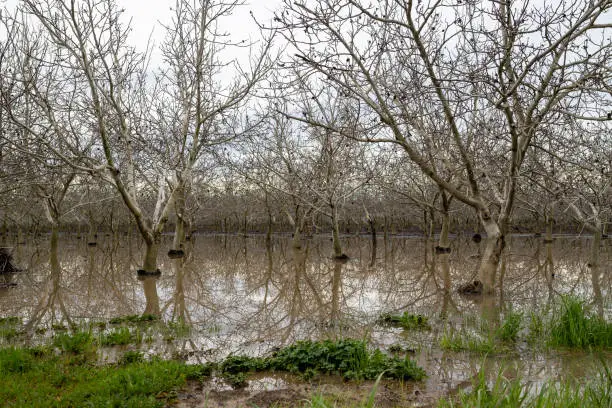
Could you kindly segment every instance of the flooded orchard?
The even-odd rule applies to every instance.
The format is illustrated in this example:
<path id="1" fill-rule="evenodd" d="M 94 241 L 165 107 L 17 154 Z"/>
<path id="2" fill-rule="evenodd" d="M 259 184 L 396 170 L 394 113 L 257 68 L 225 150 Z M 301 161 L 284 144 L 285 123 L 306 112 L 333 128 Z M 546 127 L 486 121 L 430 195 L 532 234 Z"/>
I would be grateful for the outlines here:
<path id="1" fill-rule="evenodd" d="M 195 235 L 187 243 L 184 257 L 160 256 L 160 276 L 137 276 L 141 252 L 138 238 L 103 236 L 94 245 L 67 233 L 60 238 L 55 258 L 45 237 L 30 238 L 12 248 L 13 263 L 24 270 L 3 276 L 3 287 L 0 291 L 0 317 L 16 316 L 23 322 L 15 333 L 0 338 L 2 344 L 37 345 L 57 334 L 78 327 L 89 327 L 96 336 L 105 337 L 119 326 L 118 316 L 159 316 L 150 324 L 129 327 L 138 334 L 123 345 L 102 341 L 100 360 L 114 362 L 127 350 L 142 351 L 144 355 L 186 360 L 190 364 L 218 362 L 230 356 L 264 357 L 301 340 L 360 339 L 390 355 L 407 355 L 425 370 L 427 377 L 421 381 L 384 381 L 377 395 L 380 406 L 435 406 L 440 398 L 469 389 L 481 369 L 492 381 L 499 374 L 533 384 L 535 392 L 548 381 L 582 380 L 592 375 L 603 362 L 612 363 L 610 348 L 595 352 L 538 346 L 537 320 L 554 312 L 567 294 L 582 300 L 594 314 L 608 321 L 612 315 L 611 289 L 612 253 L 609 240 L 602 240 L 599 267 L 588 267 L 591 238 L 576 236 L 555 236 L 552 243 L 533 236 L 511 236 L 502 261 L 495 296 L 465 296 L 456 292 L 460 283 L 475 280 L 481 252 L 481 245 L 462 235 L 451 239 L 451 253 L 436 253 L 433 243 L 417 236 L 392 236 L 376 241 L 361 236 L 345 236 L 347 260 L 339 261 L 331 258 L 329 236 L 308 238 L 300 249 L 292 246 L 291 236 L 279 236 Z M 219 377 L 193 386 L 178 397 L 182 406 L 255 405 L 303 400 L 318 392 L 345 394 L 346 401 L 359 400 L 370 392 L 373 381 L 346 382 L 332 376 L 316 376 L 313 380 L 291 374 L 273 372 L 252 374 L 240 388 Z M 500 333 L 509 315 L 522 317 L 508 343 Z M 416 324 L 396 324 L 400 315 L 420 318 Z M 171 246 L 172 236 L 165 236 L 161 247 L 165 254 Z"/>

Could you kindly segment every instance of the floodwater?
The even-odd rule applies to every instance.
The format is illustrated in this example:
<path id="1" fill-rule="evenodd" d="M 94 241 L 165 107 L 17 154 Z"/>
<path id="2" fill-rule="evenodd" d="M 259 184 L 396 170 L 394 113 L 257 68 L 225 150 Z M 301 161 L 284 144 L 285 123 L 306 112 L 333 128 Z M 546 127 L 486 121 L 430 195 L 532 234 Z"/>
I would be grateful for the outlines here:
<path id="1" fill-rule="evenodd" d="M 496 322 L 507 310 L 541 313 L 550 311 L 561 294 L 572 294 L 586 300 L 595 312 L 609 320 L 612 316 L 612 242 L 602 240 L 599 268 L 587 267 L 591 241 L 588 237 L 556 236 L 552 244 L 531 236 L 510 236 L 498 281 L 498 295 L 485 300 L 460 296 L 455 289 L 461 284 L 474 279 L 479 263 L 480 246 L 464 236 L 452 239 L 452 253 L 435 255 L 432 250 L 435 244 L 413 236 L 395 236 L 378 240 L 375 247 L 369 237 L 344 237 L 345 251 L 351 259 L 344 263 L 331 260 L 331 240 L 325 235 L 306 240 L 302 249 L 293 249 L 289 236 L 273 236 L 269 243 L 263 236 L 195 235 L 187 245 L 187 257 L 170 260 L 166 255 L 172 237 L 165 237 L 160 256 L 161 277 L 139 278 L 136 274 L 142 252 L 138 238 L 101 236 L 95 247 L 73 235 L 60 238 L 57 263 L 49 261 L 49 243 L 44 237 L 13 245 L 14 264 L 26 270 L 0 278 L 6 284 L 0 290 L 0 316 L 21 316 L 30 336 L 27 341 L 35 342 L 50 338 L 56 326 L 106 320 L 119 316 L 147 313 L 161 314 L 163 322 L 185 321 L 188 327 L 179 330 L 148 333 L 139 349 L 147 354 L 183 358 L 190 362 L 218 361 L 231 354 L 264 355 L 300 339 L 345 338 L 368 339 L 372 345 L 386 350 L 399 348 L 411 354 L 426 371 L 429 378 L 418 384 L 386 384 L 385 392 L 404 396 L 398 404 L 431 405 L 438 397 L 467 387 L 483 364 L 493 376 L 502 370 L 507 378 L 519 376 L 536 387 L 551 379 L 586 378 L 599 363 L 590 353 L 553 350 L 535 352 L 523 341 L 511 351 L 487 357 L 477 353 L 445 351 L 439 347 L 440 336 L 451 329 L 459 330 L 480 319 Z M 270 392 L 282 392 L 290 399 L 312 396 L 311 386 L 287 375 L 253 377 L 246 389 L 235 392 L 219 381 L 187 393 L 185 406 L 198 406 L 197 393 L 206 392 L 210 407 L 215 395 L 247 401 Z M 411 331 L 381 326 L 377 321 L 381 314 L 407 312 L 429 316 L 431 331 Z M 331 378 L 318 380 L 318 386 L 348 387 Z M 109 348 L 104 357 L 112 361 L 123 349 Z M 370 384 L 350 385 L 368 392 Z"/>

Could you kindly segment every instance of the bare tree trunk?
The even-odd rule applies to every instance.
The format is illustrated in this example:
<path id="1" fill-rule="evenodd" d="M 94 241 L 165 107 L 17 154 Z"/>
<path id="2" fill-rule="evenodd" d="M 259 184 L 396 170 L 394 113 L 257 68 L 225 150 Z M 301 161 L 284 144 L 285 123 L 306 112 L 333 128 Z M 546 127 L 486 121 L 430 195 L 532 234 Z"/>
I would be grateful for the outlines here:
<path id="1" fill-rule="evenodd" d="M 185 322 L 187 316 L 185 303 L 184 282 L 184 259 L 175 259 L 173 263 L 174 263 L 175 273 L 176 278 L 175 283 L 175 289 L 173 298 L 174 302 L 173 318 L 178 321 Z"/>
<path id="2" fill-rule="evenodd" d="M 604 317 L 604 306 L 603 297 L 600 280 L 600 272 L 599 267 L 595 266 L 591 268 L 591 278 L 593 290 L 594 304 L 596 305 L 596 309 L 599 317 L 603 319 Z"/>
<path id="3" fill-rule="evenodd" d="M 490 294 L 494 293 L 494 289 L 497 269 L 500 262 L 502 252 L 505 247 L 505 239 L 499 226 L 495 221 L 482 219 L 482 222 L 484 226 L 487 236 L 485 243 L 485 248 L 478 274 L 482 289 L 482 294 Z"/>
<path id="4" fill-rule="evenodd" d="M 243 235 L 244 237 L 248 236 L 248 210 L 245 210 L 243 216 Z"/>
<path id="5" fill-rule="evenodd" d="M 144 277 L 142 280 L 145 297 L 146 301 L 146 305 L 143 314 L 148 314 L 157 316 L 161 316 L 159 300 L 156 283 L 157 281 L 157 277 Z"/>
<path id="6" fill-rule="evenodd" d="M 383 237 L 385 249 L 387 246 L 389 235 L 389 228 L 387 216 L 385 214 L 384 219 L 384 233 Z"/>
<path id="7" fill-rule="evenodd" d="M 376 230 L 375 221 L 367 209 L 364 204 L 365 215 L 366 213 L 366 218 L 370 228 L 371 238 L 372 242 L 371 261 L 369 266 L 372 267 L 374 266 L 376 261 L 377 247 L 377 234 Z"/>
<path id="8" fill-rule="evenodd" d="M 145 254 L 144 254 L 142 270 L 145 273 L 150 274 L 158 272 L 157 265 L 157 259 L 159 248 L 159 238 L 155 238 L 151 241 L 147 240 L 146 243 Z"/>
<path id="9" fill-rule="evenodd" d="M 273 220 L 271 207 L 268 199 L 268 195 L 266 191 L 265 202 L 265 203 L 267 214 L 267 219 L 266 240 L 266 244 L 268 247 L 271 241 L 271 238 L 273 226 Z"/>
<path id="10" fill-rule="evenodd" d="M 94 219 L 90 219 L 88 225 L 88 230 L 87 243 L 89 244 L 93 244 L 97 243 L 97 236 L 95 228 L 95 224 L 93 220 Z"/>
<path id="11" fill-rule="evenodd" d="M 25 244 L 25 240 L 23 234 L 23 229 L 21 225 L 19 223 L 17 226 L 17 245 L 23 245 Z"/>
<path id="12" fill-rule="evenodd" d="M 552 237 L 553 229 L 553 225 L 554 219 L 552 215 L 552 214 L 547 212 L 546 217 L 545 215 L 546 229 L 545 243 L 552 243 L 553 239 Z"/>
<path id="13" fill-rule="evenodd" d="M 8 245 L 8 236 L 7 219 L 6 214 L 5 214 L 2 225 L 0 235 L 1 233 L 2 239 L 2 245 L 4 246 Z"/>
<path id="14" fill-rule="evenodd" d="M 332 282 L 332 288 L 331 311 L 331 326 L 336 328 L 340 315 L 340 296 L 341 278 L 343 263 L 339 262 L 334 262 L 334 268 Z"/>
<path id="15" fill-rule="evenodd" d="M 443 253 L 439 255 L 437 262 L 441 276 L 443 284 L 443 300 L 442 307 L 440 313 L 440 319 L 446 319 L 448 314 L 448 308 L 450 301 L 451 283 L 449 255 L 448 253 Z"/>
<path id="16" fill-rule="evenodd" d="M 338 219 L 337 210 L 336 205 L 330 204 L 332 212 L 331 214 L 332 228 L 332 236 L 334 255 L 335 258 L 341 258 L 345 257 L 342 251 L 342 247 L 340 241 Z"/>
<path id="17" fill-rule="evenodd" d="M 175 231 L 172 248 L 176 251 L 182 250 L 184 245 L 185 239 L 185 190 L 183 186 L 177 187 L 177 191 L 175 193 L 175 203 L 174 201 L 175 208 L 176 220 Z"/>
<path id="18" fill-rule="evenodd" d="M 301 227 L 297 222 L 294 227 L 293 239 L 292 240 L 292 245 L 294 249 L 299 249 L 302 247 L 301 234 Z"/>
<path id="19" fill-rule="evenodd" d="M 52 226 L 50 240 L 50 244 L 49 261 L 51 265 L 51 269 L 54 270 L 59 269 L 58 251 L 59 231 L 59 224 L 53 222 Z"/>
<path id="20" fill-rule="evenodd" d="M 602 235 L 601 228 L 593 229 L 593 236 L 591 244 L 590 254 L 590 258 L 588 266 L 595 269 L 599 266 L 600 250 L 601 241 Z"/>
<path id="21" fill-rule="evenodd" d="M 444 212 L 446 213 L 443 213 L 442 222 L 442 226 L 438 245 L 442 248 L 450 248 L 449 237 L 450 218 L 448 213 Z"/>

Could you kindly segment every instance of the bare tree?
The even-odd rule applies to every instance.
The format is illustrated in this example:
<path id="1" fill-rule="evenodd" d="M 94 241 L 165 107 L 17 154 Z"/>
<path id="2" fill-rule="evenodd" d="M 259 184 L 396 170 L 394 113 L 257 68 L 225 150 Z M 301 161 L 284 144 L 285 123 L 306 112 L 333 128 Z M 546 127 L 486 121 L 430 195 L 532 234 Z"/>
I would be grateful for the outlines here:
<path id="1" fill-rule="evenodd" d="M 173 173 L 175 197 L 174 205 L 177 219 L 174 245 L 174 249 L 179 250 L 184 239 L 185 203 L 192 183 L 194 170 L 203 154 L 229 142 L 248 132 L 256 125 L 243 112 L 258 83 L 268 74 L 273 62 L 269 57 L 273 34 L 262 40 L 261 44 L 253 44 L 244 39 L 239 40 L 233 39 L 220 26 L 223 19 L 235 12 L 237 7 L 244 5 L 242 0 L 201 0 L 197 1 L 177 0 L 173 9 L 172 21 L 168 27 L 165 41 L 161 47 L 164 63 L 161 74 L 161 92 L 157 99 L 156 109 L 160 133 L 169 138 L 166 148 L 166 159 Z M 248 67 L 241 66 L 236 59 L 227 55 L 233 51 L 247 51 L 251 52 Z"/>
<path id="2" fill-rule="evenodd" d="M 403 150 L 418 167 L 442 189 L 477 212 L 488 239 L 479 271 L 483 292 L 493 292 L 496 273 L 515 206 L 517 189 L 523 180 L 522 168 L 526 155 L 543 130 L 571 115 L 587 120 L 606 120 L 610 97 L 608 85 L 612 74 L 609 65 L 612 47 L 603 30 L 612 26 L 603 20 L 612 6 L 611 0 L 566 2 L 537 5 L 529 1 L 463 2 L 432 1 L 428 2 L 389 0 L 374 3 L 360 0 L 314 0 L 285 3 L 285 9 L 276 16 L 277 25 L 295 50 L 295 57 L 283 63 L 303 75 L 317 78 L 311 82 L 335 87 L 353 100 L 360 112 L 351 128 L 361 130 L 356 134 L 317 118 L 288 112 L 294 119 L 332 130 L 357 141 L 393 143 Z M 439 137 L 448 137 L 449 145 L 442 149 L 429 149 Z M 432 128 L 430 121 L 441 113 L 443 123 Z M 452 183 L 447 180 L 445 173 L 458 174 Z M 443 167 L 432 165 L 430 155 Z"/>
<path id="3" fill-rule="evenodd" d="M 221 85 L 216 75 L 234 61 L 223 62 L 218 54 L 231 42 L 219 38 L 218 19 L 231 13 L 240 2 L 204 1 L 196 3 L 177 1 L 175 17 L 162 50 L 167 65 L 152 83 L 146 53 L 140 53 L 126 43 L 130 27 L 121 23 L 121 12 L 114 0 L 88 0 L 83 2 L 47 0 L 40 2 L 23 0 L 24 26 L 36 21 L 42 30 L 19 48 L 24 58 L 33 62 L 19 65 L 23 94 L 34 101 L 43 120 L 29 124 L 12 111 L 12 118 L 22 129 L 35 136 L 49 152 L 77 170 L 98 175 L 114 185 L 131 214 L 146 245 L 141 270 L 155 274 L 161 235 L 173 208 L 176 212 L 179 243 L 183 236 L 184 205 L 193 171 L 202 151 L 237 136 L 232 126 L 237 123 L 236 109 L 242 105 L 269 65 L 267 55 L 271 42 L 267 40 L 252 58 L 248 69 L 237 68 L 238 74 L 228 86 Z"/>

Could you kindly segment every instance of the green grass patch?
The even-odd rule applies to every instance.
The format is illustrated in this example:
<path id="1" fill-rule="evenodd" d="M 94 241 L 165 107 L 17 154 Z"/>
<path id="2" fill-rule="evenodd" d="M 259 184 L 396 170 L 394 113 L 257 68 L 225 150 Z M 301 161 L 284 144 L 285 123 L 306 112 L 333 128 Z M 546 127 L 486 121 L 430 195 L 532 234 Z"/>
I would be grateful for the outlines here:
<path id="1" fill-rule="evenodd" d="M 175 400 L 179 388 L 185 385 L 187 379 L 202 379 L 211 373 L 211 366 L 189 366 L 177 361 L 164 361 L 155 359 L 147 363 L 134 355 L 123 359 L 121 364 L 109 366 L 97 366 L 86 363 L 74 365 L 66 359 L 51 353 L 40 354 L 40 350 L 8 348 L 0 350 L 0 401 L 9 406 L 57 407 L 61 406 L 82 407 L 163 407 Z"/>
<path id="2" fill-rule="evenodd" d="M 6 317 L 0 318 L 0 326 L 12 326 L 17 325 L 21 323 L 21 319 L 19 317 L 13 316 L 8 316 L 10 317 Z"/>
<path id="3" fill-rule="evenodd" d="M 381 315 L 378 320 L 379 324 L 387 326 L 398 327 L 402 328 L 406 330 L 427 330 L 431 329 L 427 316 L 410 314 L 407 312 L 403 312 L 405 313 L 399 315 L 395 315 L 387 313 Z"/>
<path id="4" fill-rule="evenodd" d="M 21 334 L 22 334 L 21 327 L 21 319 L 18 317 L 11 316 L 9 317 L 0 318 L 0 339 L 3 339 L 7 341 L 13 340 Z"/>
<path id="5" fill-rule="evenodd" d="M 13 373 L 23 373 L 29 371 L 32 367 L 34 363 L 34 356 L 26 350 L 15 348 L 7 348 L 5 349 L 0 349 L 0 372 Z"/>
<path id="6" fill-rule="evenodd" d="M 612 347 L 612 323 L 609 323 L 600 317 L 590 312 L 583 302 L 575 298 L 565 296 L 561 298 L 561 302 L 556 314 L 551 323 L 550 334 L 550 344 L 553 346 L 558 346 L 574 348 L 587 348 L 591 347 L 600 348 L 608 348 Z"/>

